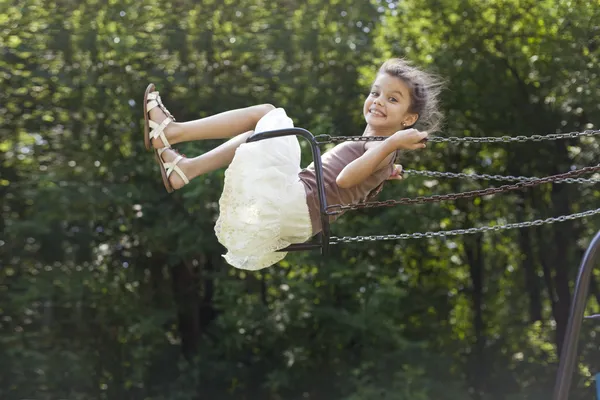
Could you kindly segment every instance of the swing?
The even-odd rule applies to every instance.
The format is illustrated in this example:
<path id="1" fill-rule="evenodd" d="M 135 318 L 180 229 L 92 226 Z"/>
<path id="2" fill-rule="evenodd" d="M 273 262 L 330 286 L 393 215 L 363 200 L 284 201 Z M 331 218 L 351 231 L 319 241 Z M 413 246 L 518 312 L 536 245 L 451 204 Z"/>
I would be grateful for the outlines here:
<path id="1" fill-rule="evenodd" d="M 308 141 L 310 145 L 315 167 L 315 176 L 317 184 L 320 216 L 322 227 L 322 231 L 315 236 L 312 240 L 304 243 L 300 243 L 292 244 L 280 251 L 290 252 L 291 251 L 299 251 L 321 249 L 321 254 L 325 256 L 329 253 L 330 235 L 329 213 L 327 207 L 323 178 L 320 144 L 312 133 L 302 128 L 293 127 L 284 129 L 254 133 L 247 140 L 247 142 L 253 142 L 261 140 L 286 136 L 295 135 L 302 137 Z"/>
<path id="2" fill-rule="evenodd" d="M 600 164 L 542 178 L 530 177 L 505 177 L 496 175 L 457 174 L 442 172 L 428 173 L 438 177 L 462 177 L 517 182 L 513 184 L 473 191 L 420 197 L 345 205 L 327 205 L 324 190 L 321 157 L 319 145 L 329 143 L 339 143 L 343 141 L 357 141 L 384 140 L 386 137 L 332 137 L 328 135 L 314 136 L 307 130 L 300 128 L 290 128 L 253 134 L 248 140 L 249 142 L 290 135 L 298 135 L 309 141 L 314 161 L 316 182 L 318 186 L 318 197 L 320 204 L 320 216 L 323 230 L 312 240 L 305 243 L 293 244 L 279 251 L 300 251 L 320 248 L 323 256 L 328 255 L 330 244 L 369 241 L 441 237 L 452 236 L 543 225 L 600 214 L 600 208 L 562 216 L 510 224 L 463 229 L 407 234 L 346 237 L 339 238 L 330 236 L 329 216 L 341 211 L 404 204 L 419 204 L 495 194 L 551 182 L 572 183 L 599 183 L 600 179 L 595 178 L 587 179 L 573 177 L 587 173 L 600 171 Z M 599 231 L 588 247 L 582 261 L 571 307 L 567 330 L 564 341 L 552 400 L 567 400 L 576 359 L 578 336 L 584 319 L 599 320 L 600 314 L 584 317 L 584 310 L 593 267 L 600 256 L 600 232 Z M 586 136 L 595 136 L 600 134 L 598 130 L 560 134 L 507 137 L 495 137 L 429 138 L 433 142 L 470 142 L 474 143 L 517 142 L 568 139 Z M 600 400 L 600 373 L 596 375 L 597 396 Z"/>
<path id="3" fill-rule="evenodd" d="M 347 141 L 383 141 L 387 137 L 375 136 L 337 136 L 323 135 L 315 136 L 306 129 L 294 127 L 284 129 L 255 133 L 246 140 L 250 142 L 292 135 L 300 136 L 309 142 L 314 163 L 322 231 L 311 240 L 304 243 L 292 244 L 278 251 L 288 252 L 320 249 L 323 256 L 329 255 L 330 244 L 403 239 L 442 237 L 543 225 L 600 214 L 600 208 L 572 214 L 532 221 L 474 228 L 408 234 L 341 237 L 331 236 L 329 216 L 338 214 L 343 211 L 411 204 L 421 204 L 491 195 L 552 182 L 579 183 L 599 183 L 600 179 L 573 178 L 580 175 L 600 171 L 600 164 L 573 170 L 565 173 L 540 178 L 532 177 L 504 177 L 496 175 L 473 175 L 438 172 L 428 172 L 433 176 L 458 177 L 470 177 L 511 181 L 516 183 L 489 188 L 464 192 L 380 201 L 366 202 L 355 204 L 341 204 L 327 205 L 324 186 L 320 144 L 335 144 Z M 600 130 L 585 130 L 587 131 L 543 135 L 488 137 L 429 137 L 428 142 L 473 143 L 502 143 L 569 139 L 600 135 Z"/>

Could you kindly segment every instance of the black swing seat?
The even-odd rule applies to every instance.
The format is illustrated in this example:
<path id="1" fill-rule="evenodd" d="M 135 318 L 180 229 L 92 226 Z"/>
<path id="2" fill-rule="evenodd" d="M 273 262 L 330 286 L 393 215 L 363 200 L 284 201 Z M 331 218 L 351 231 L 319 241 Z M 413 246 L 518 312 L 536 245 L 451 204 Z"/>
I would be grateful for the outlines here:
<path id="1" fill-rule="evenodd" d="M 247 140 L 247 142 L 255 142 L 261 140 L 293 135 L 302 137 L 308 141 L 311 147 L 315 170 L 316 181 L 318 188 L 318 198 L 319 202 L 322 231 L 311 240 L 309 242 L 293 244 L 279 251 L 285 252 L 321 249 L 321 254 L 325 256 L 329 253 L 330 237 L 330 227 L 323 180 L 323 174 L 321 158 L 321 153 L 319 145 L 312 133 L 302 128 L 294 128 L 284 129 L 254 133 Z"/>

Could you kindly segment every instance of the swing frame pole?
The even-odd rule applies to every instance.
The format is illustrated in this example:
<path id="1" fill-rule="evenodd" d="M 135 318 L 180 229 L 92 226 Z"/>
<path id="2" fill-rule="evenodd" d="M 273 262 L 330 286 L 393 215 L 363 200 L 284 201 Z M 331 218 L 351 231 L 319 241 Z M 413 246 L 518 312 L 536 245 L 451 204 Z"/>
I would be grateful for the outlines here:
<path id="1" fill-rule="evenodd" d="M 322 229 L 315 240 L 304 243 L 300 243 L 292 244 L 283 249 L 279 250 L 283 252 L 321 249 L 321 253 L 324 257 L 329 254 L 330 242 L 330 228 L 329 217 L 330 213 L 327 210 L 327 204 L 323 180 L 323 172 L 320 147 L 313 134 L 307 130 L 302 128 L 293 127 L 283 129 L 254 133 L 245 141 L 248 143 L 274 138 L 293 135 L 302 137 L 308 141 L 310 145 L 313 158 L 319 205 L 320 216 Z"/>
<path id="2" fill-rule="evenodd" d="M 572 303 L 566 331 L 563 341 L 553 398 L 553 400 L 568 400 L 568 396 L 576 363 L 578 343 L 581 327 L 584 319 L 584 315 L 589 289 L 593 269 L 597 262 L 600 256 L 600 230 L 594 237 L 590 243 L 582 259 L 577 279 Z"/>

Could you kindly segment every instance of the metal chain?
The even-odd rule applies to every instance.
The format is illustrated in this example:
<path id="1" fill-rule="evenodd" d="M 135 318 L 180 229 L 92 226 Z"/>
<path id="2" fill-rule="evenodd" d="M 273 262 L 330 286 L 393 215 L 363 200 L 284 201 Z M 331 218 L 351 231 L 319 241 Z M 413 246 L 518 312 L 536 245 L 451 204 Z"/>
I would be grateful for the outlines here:
<path id="1" fill-rule="evenodd" d="M 595 172 L 600 170 L 600 164 L 597 165 L 578 169 L 564 173 L 542 178 L 523 181 L 510 185 L 506 185 L 485 189 L 457 193 L 453 193 L 441 195 L 423 196 L 412 198 L 403 198 L 396 200 L 390 200 L 360 203 L 356 204 L 335 204 L 327 207 L 327 212 L 331 215 L 338 214 L 345 210 L 353 210 L 380 207 L 387 207 L 408 204 L 420 204 L 467 198 L 477 197 L 497 194 L 505 192 L 552 182 L 587 173 Z"/>
<path id="2" fill-rule="evenodd" d="M 505 143 L 514 142 L 530 142 L 528 141 L 538 142 L 550 140 L 571 139 L 587 136 L 595 136 L 600 135 L 600 130 L 586 130 L 582 132 L 559 133 L 543 135 L 521 136 L 480 137 L 448 137 L 432 136 L 427 139 L 428 142 L 466 143 L 497 143 L 501 142 Z M 334 144 L 349 141 L 383 141 L 388 137 L 376 136 L 333 136 L 325 134 L 314 136 L 318 144 Z"/>
<path id="3" fill-rule="evenodd" d="M 540 179 L 539 177 L 514 176 L 492 175 L 486 174 L 464 173 L 441 172 L 435 171 L 406 169 L 404 172 L 409 175 L 414 175 L 435 178 L 456 178 L 478 180 L 490 180 L 510 182 L 525 181 Z M 557 183 L 582 184 L 596 184 L 600 182 L 600 178 L 593 178 L 589 179 L 583 178 L 567 178 L 553 181 Z"/>
<path id="4" fill-rule="evenodd" d="M 439 231 L 433 231 L 417 233 L 403 234 L 379 235 L 366 236 L 344 237 L 330 237 L 330 244 L 363 242 L 370 241 L 379 241 L 400 240 L 430 238 L 435 238 L 480 233 L 492 231 L 494 232 L 504 230 L 537 226 L 578 219 L 600 214 L 600 207 L 598 209 L 556 217 L 552 217 L 544 219 L 501 225 L 477 227 L 462 229 Z"/>

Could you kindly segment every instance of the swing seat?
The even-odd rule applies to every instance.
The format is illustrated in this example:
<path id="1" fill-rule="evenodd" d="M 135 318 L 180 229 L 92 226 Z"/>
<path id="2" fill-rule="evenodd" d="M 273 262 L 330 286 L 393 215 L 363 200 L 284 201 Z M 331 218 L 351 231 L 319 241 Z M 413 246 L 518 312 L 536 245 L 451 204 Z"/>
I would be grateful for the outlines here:
<path id="1" fill-rule="evenodd" d="M 293 135 L 302 137 L 308 141 L 310 145 L 315 169 L 315 175 L 317 186 L 322 231 L 311 240 L 304 243 L 293 244 L 279 251 L 285 252 L 302 251 L 320 249 L 323 256 L 329 255 L 330 235 L 330 228 L 323 178 L 321 155 L 319 144 L 312 133 L 302 128 L 293 127 L 284 129 L 260 132 L 252 134 L 247 140 L 247 142 L 255 142 L 261 140 Z"/>

